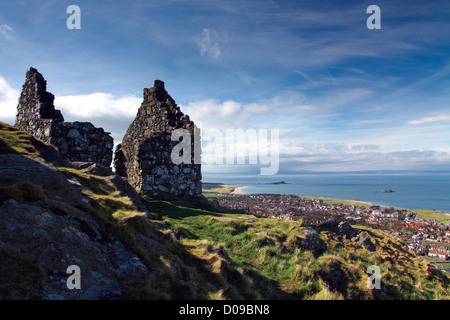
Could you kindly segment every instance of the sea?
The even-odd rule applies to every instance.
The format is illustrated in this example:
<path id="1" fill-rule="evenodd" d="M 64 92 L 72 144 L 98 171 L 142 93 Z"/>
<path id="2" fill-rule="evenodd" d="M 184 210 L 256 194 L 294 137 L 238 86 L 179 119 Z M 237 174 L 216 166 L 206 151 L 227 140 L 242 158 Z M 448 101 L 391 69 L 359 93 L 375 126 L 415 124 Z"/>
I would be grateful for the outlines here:
<path id="1" fill-rule="evenodd" d="M 378 205 L 406 209 L 432 209 L 441 211 L 450 212 L 450 173 L 428 173 L 372 174 L 326 173 L 278 174 L 273 176 L 253 175 L 212 174 L 204 173 L 202 182 L 221 183 L 234 186 L 246 186 L 239 191 L 244 194 L 259 194 L 263 193 L 284 194 L 289 194 L 303 196 L 312 196 L 363 201 Z M 282 180 L 287 184 L 271 184 Z M 387 189 L 394 191 L 389 193 L 380 191 Z"/>

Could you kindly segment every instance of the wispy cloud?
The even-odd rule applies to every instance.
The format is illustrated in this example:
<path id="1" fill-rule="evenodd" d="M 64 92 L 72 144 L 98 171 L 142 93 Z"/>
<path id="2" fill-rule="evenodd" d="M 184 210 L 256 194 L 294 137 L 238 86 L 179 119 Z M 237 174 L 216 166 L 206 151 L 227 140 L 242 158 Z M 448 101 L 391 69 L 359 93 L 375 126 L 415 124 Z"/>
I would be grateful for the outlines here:
<path id="1" fill-rule="evenodd" d="M 2 24 L 1 26 L 0 24 L 0 33 L 4 39 L 9 40 L 13 40 L 17 37 L 17 33 L 16 32 L 13 28 L 6 24 Z"/>
<path id="2" fill-rule="evenodd" d="M 428 117 L 424 117 L 420 119 L 413 120 L 407 121 L 408 124 L 415 125 L 419 125 L 427 123 L 441 122 L 444 121 L 450 121 L 450 114 L 447 115 L 443 114 L 445 115 L 440 115 Z"/>
<path id="3" fill-rule="evenodd" d="M 254 103 L 244 104 L 240 102 L 232 100 L 228 100 L 221 102 L 213 98 L 191 102 L 185 105 L 180 106 L 182 111 L 190 116 L 190 118 L 203 127 L 232 128 L 241 128 L 254 127 L 258 126 L 258 122 L 253 122 L 251 126 L 248 120 L 261 115 L 266 115 L 272 113 L 273 109 L 270 105 L 263 103 Z M 267 123 L 263 123 L 262 125 L 267 125 Z"/>
<path id="4" fill-rule="evenodd" d="M 217 59 L 221 54 L 221 49 L 219 44 L 217 41 L 217 32 L 206 28 L 202 30 L 200 35 L 195 38 L 196 43 L 200 48 L 200 52 L 202 56 Z"/>
<path id="5" fill-rule="evenodd" d="M 396 151 L 384 151 L 377 145 L 367 144 L 369 145 L 359 144 L 353 145 L 345 143 L 320 143 L 286 144 L 282 143 L 280 146 L 280 155 L 282 160 L 281 167 L 282 171 L 311 170 L 354 170 L 375 170 L 388 169 L 392 170 L 407 169 L 413 170 L 418 169 L 429 169 L 431 165 L 436 169 L 446 169 L 450 160 L 450 152 L 439 152 L 435 150 L 419 150 L 415 149 Z"/>

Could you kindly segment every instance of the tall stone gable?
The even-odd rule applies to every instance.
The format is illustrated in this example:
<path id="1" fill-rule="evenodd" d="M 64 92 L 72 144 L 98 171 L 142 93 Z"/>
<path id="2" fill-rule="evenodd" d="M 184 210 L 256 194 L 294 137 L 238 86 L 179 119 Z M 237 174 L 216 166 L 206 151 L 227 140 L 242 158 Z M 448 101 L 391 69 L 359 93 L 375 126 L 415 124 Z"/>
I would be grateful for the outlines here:
<path id="1" fill-rule="evenodd" d="M 200 154 L 195 157 L 194 150 L 199 150 L 200 138 L 195 134 L 198 130 L 188 116 L 183 114 L 175 102 L 165 89 L 163 81 L 155 80 L 153 88 L 144 88 L 144 98 L 136 117 L 128 129 L 121 143 L 116 148 L 114 163 L 116 174 L 127 177 L 129 183 L 138 190 L 153 197 L 162 197 L 173 195 L 179 197 L 200 197 L 202 192 Z M 185 129 L 191 137 L 191 163 L 184 163 L 176 164 L 172 161 L 171 154 L 173 149 L 180 141 L 172 141 L 172 133 L 177 129 Z"/>
<path id="2" fill-rule="evenodd" d="M 66 123 L 60 111 L 55 109 L 54 102 L 54 95 L 47 91 L 47 82 L 42 75 L 34 68 L 30 68 L 26 74 L 26 79 L 19 100 L 15 126 L 20 129 L 33 135 L 37 138 L 53 145 L 58 149 L 59 153 L 71 161 L 95 162 L 106 166 L 110 166 L 112 159 L 113 151 L 113 138 L 101 128 L 96 128 L 91 122 L 80 122 Z"/>

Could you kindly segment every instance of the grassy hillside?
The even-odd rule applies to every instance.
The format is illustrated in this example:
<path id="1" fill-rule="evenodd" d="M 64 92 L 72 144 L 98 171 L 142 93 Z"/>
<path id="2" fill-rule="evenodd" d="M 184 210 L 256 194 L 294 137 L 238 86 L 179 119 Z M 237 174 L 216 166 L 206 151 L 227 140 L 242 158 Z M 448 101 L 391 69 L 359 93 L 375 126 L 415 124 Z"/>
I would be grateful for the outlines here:
<path id="1" fill-rule="evenodd" d="M 138 277 L 128 276 L 120 279 L 124 299 L 450 299 L 449 278 L 412 253 L 398 240 L 374 229 L 364 228 L 376 246 L 376 252 L 370 252 L 357 244 L 342 238 L 333 229 L 317 229 L 319 236 L 326 244 L 326 251 L 318 255 L 302 248 L 303 234 L 306 228 L 300 222 L 261 218 L 239 212 L 221 213 L 206 210 L 201 205 L 191 207 L 141 196 L 146 212 L 136 209 L 128 197 L 121 194 L 107 178 L 95 176 L 81 170 L 63 166 L 58 169 L 69 179 L 74 179 L 82 185 L 82 193 L 90 202 L 81 208 L 98 222 L 103 241 L 107 242 L 113 237 L 123 243 L 126 248 L 136 254 L 150 271 L 149 275 Z M 48 276 L 47 271 L 31 259 L 22 259 L 0 249 L 0 283 L 0 298 L 29 299 L 38 296 L 40 282 Z M 18 153 L 41 157 L 40 152 L 33 147 L 33 138 L 2 123 L 0 129 L 0 154 Z M 0 200 L 0 205 L 8 198 L 45 207 L 49 203 L 41 200 L 49 195 L 49 187 L 34 180 L 29 187 L 33 196 L 28 196 L 16 191 L 25 189 L 19 186 L 27 181 L 7 181 L 1 187 L 3 196 Z M 381 290 L 367 289 L 367 268 L 371 264 L 381 268 Z"/>
<path id="2" fill-rule="evenodd" d="M 183 208 L 156 201 L 149 201 L 147 205 L 163 217 L 188 251 L 202 259 L 208 259 L 209 253 L 195 249 L 200 245 L 208 244 L 220 249 L 229 258 L 236 269 L 246 276 L 253 292 L 257 294 L 258 298 L 271 299 L 283 298 L 320 299 L 445 299 L 450 297 L 448 277 L 438 272 L 408 250 L 406 246 L 393 237 L 387 236 L 380 231 L 368 228 L 360 228 L 369 233 L 377 248 L 376 252 L 372 253 L 345 239 L 343 246 L 338 246 L 333 238 L 337 235 L 332 231 L 322 230 L 319 235 L 327 242 L 328 251 L 316 258 L 310 251 L 304 251 L 296 247 L 294 238 L 304 228 L 300 222 L 261 218 L 243 214 L 231 214 L 219 215 L 192 209 L 188 214 Z M 371 290 L 367 288 L 368 276 L 365 271 L 370 264 L 381 268 L 382 290 Z"/>

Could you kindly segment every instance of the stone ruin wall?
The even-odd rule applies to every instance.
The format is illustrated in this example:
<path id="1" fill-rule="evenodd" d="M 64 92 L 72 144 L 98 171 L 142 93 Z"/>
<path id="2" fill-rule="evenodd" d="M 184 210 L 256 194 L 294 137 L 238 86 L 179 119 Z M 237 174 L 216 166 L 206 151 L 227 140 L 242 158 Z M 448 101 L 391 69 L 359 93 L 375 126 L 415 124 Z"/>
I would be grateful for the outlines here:
<path id="1" fill-rule="evenodd" d="M 47 91 L 47 82 L 41 74 L 33 67 L 26 74 L 26 79 L 19 99 L 18 110 L 15 126 L 22 130 L 31 134 L 37 138 L 53 145 L 58 148 L 60 154 L 64 156 L 71 161 L 94 162 L 106 166 L 110 166 L 112 160 L 113 138 L 101 128 L 96 128 L 91 122 L 77 122 L 69 123 L 65 122 L 61 112 L 54 107 L 54 95 Z"/>
<path id="2" fill-rule="evenodd" d="M 131 185 L 144 193 L 154 197 L 163 197 L 168 194 L 180 197 L 198 197 L 202 196 L 201 171 L 201 166 L 198 158 L 198 164 L 194 163 L 195 143 L 198 147 L 200 143 L 199 135 L 194 135 L 194 130 L 198 130 L 188 116 L 183 114 L 172 98 L 165 89 L 162 81 L 156 80 L 153 88 L 144 89 L 144 99 L 135 119 L 128 129 L 121 143 L 116 149 L 114 163 L 116 174 L 126 176 Z M 176 164 L 171 160 L 171 152 L 180 141 L 172 141 L 172 132 L 177 129 L 186 129 L 191 137 L 191 164 L 184 163 Z"/>
<path id="3" fill-rule="evenodd" d="M 188 116 L 183 114 L 178 106 L 165 89 L 162 81 L 156 80 L 153 88 L 144 88 L 144 99 L 133 122 L 128 129 L 121 144 L 116 148 L 114 163 L 116 174 L 126 178 L 131 186 L 153 197 L 177 196 L 182 197 L 202 197 L 200 154 L 196 165 L 194 162 L 195 156 L 194 152 L 200 145 L 199 136 L 194 134 L 197 129 Z M 101 128 L 97 128 L 89 122 L 80 122 L 66 123 L 60 111 L 55 109 L 54 102 L 54 95 L 47 91 L 47 82 L 35 68 L 30 68 L 26 75 L 26 79 L 19 101 L 15 126 L 58 148 L 60 154 L 66 157 L 69 161 L 93 162 L 106 166 L 110 166 L 112 158 L 113 138 Z M 172 141 L 172 132 L 177 129 L 184 129 L 188 131 L 191 138 L 191 164 L 184 163 L 176 164 L 172 162 L 171 152 L 180 141 Z"/>

